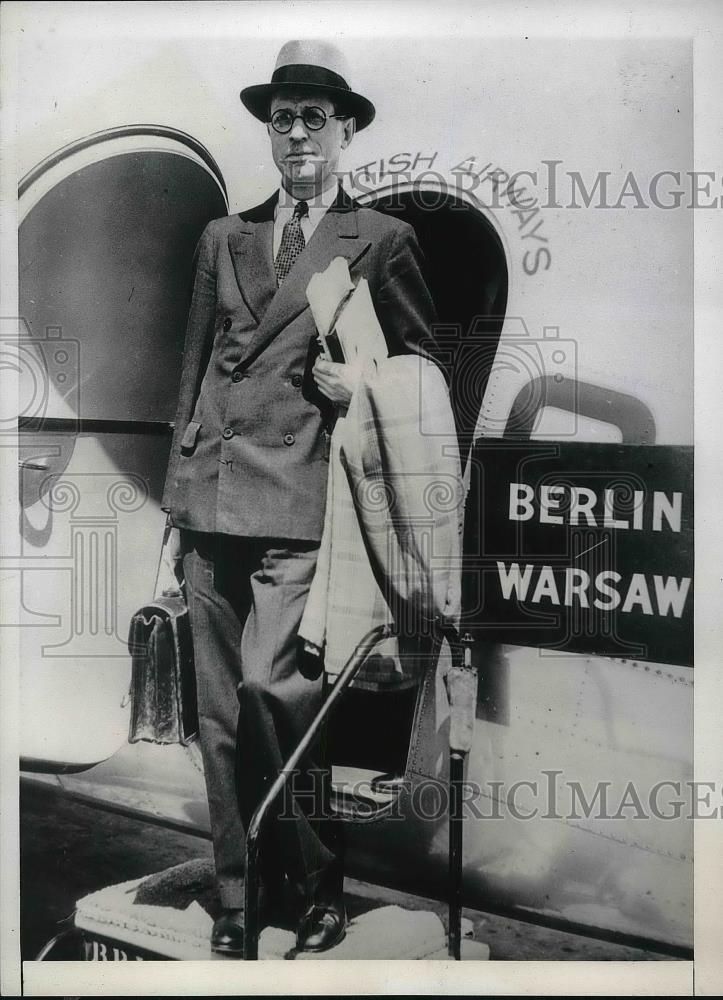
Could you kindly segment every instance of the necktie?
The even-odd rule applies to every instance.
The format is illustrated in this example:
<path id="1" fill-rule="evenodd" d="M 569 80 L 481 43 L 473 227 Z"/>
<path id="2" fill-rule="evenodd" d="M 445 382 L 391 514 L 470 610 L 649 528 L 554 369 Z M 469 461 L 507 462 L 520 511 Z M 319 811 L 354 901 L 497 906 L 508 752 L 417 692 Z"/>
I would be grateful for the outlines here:
<path id="1" fill-rule="evenodd" d="M 288 275 L 296 260 L 305 247 L 305 240 L 301 225 L 301 219 L 308 215 L 308 203 L 302 200 L 295 205 L 292 217 L 283 227 L 281 243 L 275 261 L 275 269 L 279 287 Z"/>

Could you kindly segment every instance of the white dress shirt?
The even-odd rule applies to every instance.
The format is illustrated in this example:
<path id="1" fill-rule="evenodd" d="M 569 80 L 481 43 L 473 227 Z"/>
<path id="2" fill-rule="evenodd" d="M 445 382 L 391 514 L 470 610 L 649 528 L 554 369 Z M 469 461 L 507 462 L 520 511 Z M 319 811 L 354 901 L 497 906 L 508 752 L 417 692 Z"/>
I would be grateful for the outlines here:
<path id="1" fill-rule="evenodd" d="M 307 245 L 315 230 L 331 204 L 336 200 L 338 190 L 338 186 L 336 182 L 313 199 L 304 199 L 308 205 L 308 215 L 301 218 L 301 228 Z M 280 191 L 275 210 L 273 237 L 273 257 L 276 258 L 280 247 L 284 225 L 291 219 L 295 206 L 301 199 L 295 199 L 282 187 Z"/>

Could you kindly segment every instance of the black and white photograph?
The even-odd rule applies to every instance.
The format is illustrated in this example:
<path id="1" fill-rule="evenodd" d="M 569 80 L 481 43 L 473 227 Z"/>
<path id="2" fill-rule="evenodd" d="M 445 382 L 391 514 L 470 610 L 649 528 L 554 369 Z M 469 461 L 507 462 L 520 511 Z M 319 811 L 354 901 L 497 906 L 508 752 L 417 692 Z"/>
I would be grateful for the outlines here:
<path id="1" fill-rule="evenodd" d="M 721 894 L 720 573 L 720 243 L 723 202 L 718 59 L 723 11 L 716 3 L 552 3 L 128 2 L 3 4 L 1 397 L 2 993 L 9 996 L 346 994 L 714 995 L 720 983 Z"/>

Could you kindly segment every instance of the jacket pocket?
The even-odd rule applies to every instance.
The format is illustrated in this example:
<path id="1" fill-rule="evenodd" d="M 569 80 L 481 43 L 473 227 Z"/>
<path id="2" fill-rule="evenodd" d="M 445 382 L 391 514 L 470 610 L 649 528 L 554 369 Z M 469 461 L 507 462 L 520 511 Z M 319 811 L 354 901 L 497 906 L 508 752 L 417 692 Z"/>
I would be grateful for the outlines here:
<path id="1" fill-rule="evenodd" d="M 199 431 L 202 423 L 194 421 L 190 421 L 187 426 L 181 442 L 181 450 L 182 454 L 191 454 L 195 448 Z"/>

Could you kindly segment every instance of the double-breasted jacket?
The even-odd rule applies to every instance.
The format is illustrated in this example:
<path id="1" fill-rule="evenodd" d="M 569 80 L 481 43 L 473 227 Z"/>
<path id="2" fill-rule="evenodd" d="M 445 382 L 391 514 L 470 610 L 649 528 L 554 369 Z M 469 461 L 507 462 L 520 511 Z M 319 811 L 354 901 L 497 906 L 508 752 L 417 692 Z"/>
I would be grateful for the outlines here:
<path id="1" fill-rule="evenodd" d="M 346 258 L 353 281 L 365 276 L 391 355 L 413 352 L 426 353 L 433 333 L 434 305 L 423 277 L 421 252 L 413 229 L 403 221 L 360 206 L 341 188 L 281 287 L 277 285 L 272 252 L 274 210 L 278 193 L 256 208 L 208 223 L 198 244 L 194 287 L 186 334 L 180 391 L 162 505 L 175 526 L 202 532 L 258 537 L 319 540 L 323 529 L 332 406 L 316 387 L 311 371 L 317 353 L 315 324 L 304 293 L 309 280 L 338 255 Z"/>

